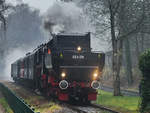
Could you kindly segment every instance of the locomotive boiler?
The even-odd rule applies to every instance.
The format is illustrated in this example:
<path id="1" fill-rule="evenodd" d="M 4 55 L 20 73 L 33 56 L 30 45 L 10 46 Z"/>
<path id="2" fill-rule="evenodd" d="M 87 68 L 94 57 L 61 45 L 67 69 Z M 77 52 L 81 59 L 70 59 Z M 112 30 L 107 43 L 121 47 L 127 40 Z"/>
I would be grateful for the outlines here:
<path id="1" fill-rule="evenodd" d="M 67 101 L 71 99 L 74 99 L 84 101 L 89 101 L 96 100 L 97 94 L 97 90 L 100 86 L 99 81 L 104 65 L 105 58 L 105 54 L 100 52 L 93 52 L 91 51 L 90 40 L 90 33 L 85 33 L 87 34 L 61 34 L 53 35 L 53 38 L 49 41 L 47 43 L 43 44 L 38 47 L 32 52 L 31 53 L 27 53 L 25 57 L 21 58 L 14 62 L 11 66 L 11 75 L 14 81 L 25 83 L 35 89 L 37 89 L 48 96 L 54 96 L 63 101 Z"/>

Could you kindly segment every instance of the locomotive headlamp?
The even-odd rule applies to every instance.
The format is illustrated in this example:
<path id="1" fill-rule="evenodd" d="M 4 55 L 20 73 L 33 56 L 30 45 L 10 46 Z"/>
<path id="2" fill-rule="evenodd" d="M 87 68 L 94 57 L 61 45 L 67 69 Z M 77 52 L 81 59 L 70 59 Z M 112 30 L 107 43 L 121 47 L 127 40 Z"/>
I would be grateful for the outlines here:
<path id="1" fill-rule="evenodd" d="M 80 52 L 82 49 L 79 45 L 77 48 L 77 52 L 78 50 Z"/>
<path id="2" fill-rule="evenodd" d="M 98 76 L 98 70 L 96 70 L 93 74 L 93 79 L 96 80 Z"/>
<path id="3" fill-rule="evenodd" d="M 94 73 L 93 76 L 95 79 L 98 75 L 98 73 Z"/>
<path id="4" fill-rule="evenodd" d="M 61 75 L 61 76 L 63 79 L 66 75 L 66 73 L 62 72 Z"/>

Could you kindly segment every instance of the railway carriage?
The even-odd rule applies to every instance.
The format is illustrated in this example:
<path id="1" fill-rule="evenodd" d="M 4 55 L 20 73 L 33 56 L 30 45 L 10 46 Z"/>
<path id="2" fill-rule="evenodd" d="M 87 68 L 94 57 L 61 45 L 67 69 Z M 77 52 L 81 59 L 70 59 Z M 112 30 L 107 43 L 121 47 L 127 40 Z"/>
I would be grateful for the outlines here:
<path id="1" fill-rule="evenodd" d="M 97 52 L 93 52 L 91 51 L 90 40 L 90 33 L 85 33 L 87 34 L 63 34 L 53 35 L 53 38 L 45 44 L 41 45 L 32 52 L 31 53 L 27 53 L 25 57 L 18 60 L 14 62 L 11 66 L 11 75 L 14 80 L 15 81 L 23 83 L 26 83 L 26 85 L 30 85 L 31 87 L 39 90 L 48 96 L 54 96 L 58 97 L 59 100 L 66 101 L 73 99 L 84 101 L 89 101 L 96 100 L 97 93 L 96 89 L 98 89 L 100 84 L 99 85 L 99 81 L 104 65 L 105 57 L 104 53 Z"/>

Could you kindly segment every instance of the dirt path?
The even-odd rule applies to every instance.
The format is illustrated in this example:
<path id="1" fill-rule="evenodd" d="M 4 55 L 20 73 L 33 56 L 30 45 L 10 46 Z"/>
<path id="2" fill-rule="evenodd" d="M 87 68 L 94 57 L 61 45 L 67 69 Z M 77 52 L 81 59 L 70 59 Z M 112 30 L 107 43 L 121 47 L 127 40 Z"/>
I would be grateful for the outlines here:
<path id="1" fill-rule="evenodd" d="M 134 91 L 133 91 L 121 89 L 121 93 L 126 96 L 140 96 L 139 93 L 140 92 Z M 111 87 L 105 86 L 101 86 L 100 90 L 101 89 L 105 91 L 112 92 L 113 92 L 113 88 Z"/>

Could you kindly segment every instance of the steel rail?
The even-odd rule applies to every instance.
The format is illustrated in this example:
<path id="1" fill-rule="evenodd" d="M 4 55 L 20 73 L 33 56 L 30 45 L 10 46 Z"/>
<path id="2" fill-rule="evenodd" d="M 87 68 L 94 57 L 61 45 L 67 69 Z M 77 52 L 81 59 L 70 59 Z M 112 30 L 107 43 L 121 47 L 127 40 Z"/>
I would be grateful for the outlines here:
<path id="1" fill-rule="evenodd" d="M 120 112 L 113 110 L 109 108 L 105 107 L 101 105 L 93 104 L 89 105 L 95 108 L 98 108 L 103 110 L 108 111 L 112 113 L 120 113 Z"/>

